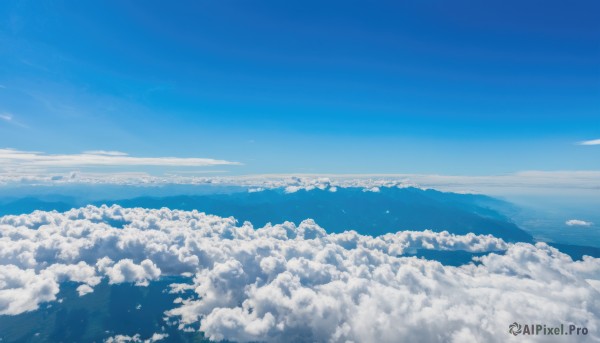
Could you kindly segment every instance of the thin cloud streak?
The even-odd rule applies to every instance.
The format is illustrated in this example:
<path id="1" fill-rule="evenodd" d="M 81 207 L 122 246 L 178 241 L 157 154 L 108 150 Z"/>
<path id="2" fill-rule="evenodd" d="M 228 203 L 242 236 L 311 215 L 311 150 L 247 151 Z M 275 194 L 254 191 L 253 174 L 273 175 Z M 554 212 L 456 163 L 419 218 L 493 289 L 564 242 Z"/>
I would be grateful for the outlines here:
<path id="1" fill-rule="evenodd" d="M 113 151 L 89 151 L 78 154 L 48 154 L 40 152 L 23 151 L 12 149 L 0 149 L 0 162 L 3 166 L 15 168 L 42 167 L 50 168 L 55 167 L 117 166 L 173 166 L 200 167 L 220 165 L 240 165 L 240 163 L 223 160 L 204 158 L 153 157 L 138 157 L 130 156 L 125 153 Z"/>
<path id="2" fill-rule="evenodd" d="M 20 122 L 16 120 L 15 119 L 13 115 L 11 113 L 3 112 L 4 113 L 0 113 L 0 120 L 10 124 L 25 128 L 27 127 L 27 126 Z"/>
<path id="3" fill-rule="evenodd" d="M 579 145 L 589 146 L 596 145 L 600 145 L 600 139 L 595 139 L 591 140 L 583 141 L 576 143 Z"/>

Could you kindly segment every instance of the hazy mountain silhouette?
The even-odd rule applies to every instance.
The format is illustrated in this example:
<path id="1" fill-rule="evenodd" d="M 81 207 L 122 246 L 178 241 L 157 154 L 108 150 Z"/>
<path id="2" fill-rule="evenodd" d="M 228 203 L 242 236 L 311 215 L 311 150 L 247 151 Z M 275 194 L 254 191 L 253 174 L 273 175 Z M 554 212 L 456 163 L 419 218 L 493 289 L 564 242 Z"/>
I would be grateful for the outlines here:
<path id="1" fill-rule="evenodd" d="M 532 237 L 494 209 L 512 205 L 483 195 L 446 193 L 432 190 L 424 190 L 413 188 L 385 188 L 378 192 L 367 192 L 357 188 L 347 188 L 332 192 L 324 190 L 300 191 L 288 195 L 281 190 L 269 190 L 261 192 L 189 196 L 191 195 L 163 197 L 140 197 L 132 199 L 99 202 L 96 204 L 110 204 L 115 203 L 125 207 L 157 208 L 166 207 L 171 209 L 196 210 L 225 217 L 232 216 L 241 222 L 250 221 L 256 227 L 261 227 L 268 223 L 281 223 L 288 220 L 297 223 L 310 217 L 329 232 L 340 232 L 351 229 L 363 234 L 376 235 L 403 230 L 422 230 L 447 231 L 458 234 L 465 234 L 471 232 L 478 234 L 490 234 L 512 242 L 517 241 L 532 242 Z"/>
<path id="2" fill-rule="evenodd" d="M 74 200 L 70 198 L 67 198 L 59 200 L 50 200 L 34 197 L 25 197 L 25 198 L 6 200 L 4 202 L 0 202 L 0 216 L 11 214 L 23 214 L 30 213 L 36 210 L 47 211 L 55 210 L 61 212 L 63 212 L 75 207 L 78 207 Z"/>

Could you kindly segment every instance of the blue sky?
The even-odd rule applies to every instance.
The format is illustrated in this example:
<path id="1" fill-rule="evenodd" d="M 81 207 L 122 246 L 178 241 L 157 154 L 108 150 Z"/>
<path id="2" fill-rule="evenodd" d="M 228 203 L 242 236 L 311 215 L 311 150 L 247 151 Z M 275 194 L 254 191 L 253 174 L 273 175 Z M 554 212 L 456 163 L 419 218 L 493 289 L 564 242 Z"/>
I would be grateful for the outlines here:
<path id="1" fill-rule="evenodd" d="M 9 1 L 0 2 L 0 147 L 54 154 L 75 154 L 91 150 L 121 151 L 140 157 L 198 157 L 240 162 L 244 164 L 212 167 L 233 174 L 268 173 L 387 173 L 498 174 L 526 170 L 600 170 L 600 145 L 576 145 L 580 141 L 600 139 L 600 5 L 597 1 L 408 1 L 404 2 L 304 1 L 195 1 L 185 2 L 143 1 Z"/>

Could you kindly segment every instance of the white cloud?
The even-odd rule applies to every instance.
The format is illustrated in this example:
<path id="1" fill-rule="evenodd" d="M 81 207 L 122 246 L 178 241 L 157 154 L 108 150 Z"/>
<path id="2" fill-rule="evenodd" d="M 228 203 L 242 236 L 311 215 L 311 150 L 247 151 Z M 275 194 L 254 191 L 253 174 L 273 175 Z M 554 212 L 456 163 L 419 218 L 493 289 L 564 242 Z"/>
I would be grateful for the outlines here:
<path id="1" fill-rule="evenodd" d="M 592 259 L 576 262 L 546 245 L 515 244 L 510 246 L 505 255 L 494 254 L 481 258 L 479 266 L 447 267 L 431 261 L 391 256 L 374 249 L 356 249 L 334 253 L 335 248 L 297 248 L 304 253 L 297 257 L 284 248 L 271 251 L 271 255 L 260 260 L 274 259 L 279 262 L 259 263 L 260 271 L 255 273 L 252 261 L 231 259 L 197 274 L 191 289 L 197 293 L 197 299 L 182 300 L 182 305 L 168 313 L 180 317 L 183 324 L 200 323 L 200 329 L 206 336 L 215 341 L 226 339 L 242 342 L 267 341 L 397 342 L 399 337 L 407 341 L 432 342 L 459 342 L 470 341 L 503 342 L 508 340 L 506 329 L 511 322 L 580 323 L 595 333 L 587 339 L 598 339 L 597 317 L 600 313 L 599 293 L 584 279 L 589 276 L 597 279 L 600 275 L 600 260 Z M 544 341 L 545 337 L 532 337 L 532 341 Z"/>
<path id="2" fill-rule="evenodd" d="M 592 224 L 594 223 L 586 221 L 576 219 L 566 220 L 565 224 L 569 226 L 589 226 L 594 225 Z"/>
<path id="3" fill-rule="evenodd" d="M 330 235 L 310 219 L 298 225 L 287 223 L 255 229 L 248 222 L 238 227 L 234 218 L 222 218 L 192 211 L 131 209 L 90 206 L 62 213 L 37 211 L 32 214 L 0 217 L 0 314 L 15 314 L 33 310 L 42 303 L 55 300 L 62 281 L 69 280 L 94 287 L 102 276 L 112 282 L 130 282 L 142 285 L 162 275 L 194 274 L 192 283 L 170 285 L 173 292 L 185 291 L 168 312 L 169 322 L 177 321 L 182 330 L 200 329 L 212 340 L 261 341 L 397 342 L 398 336 L 407 341 L 447 342 L 481 341 L 503 342 L 508 340 L 508 325 L 513 322 L 558 324 L 571 323 L 589 328 L 589 334 L 581 340 L 599 340 L 600 292 L 595 288 L 600 281 L 600 259 L 586 257 L 578 262 L 545 244 L 509 244 L 490 235 L 454 235 L 447 233 L 405 231 L 378 237 L 364 236 L 352 231 Z M 460 250 L 479 252 L 502 250 L 503 254 L 490 254 L 478 259 L 477 263 L 459 267 L 445 266 L 435 261 L 401 256 L 417 249 Z M 115 336 L 111 342 L 143 340 L 138 336 Z M 114 220 L 127 222 L 122 229 L 105 224 Z M 531 336 L 529 341 L 544 341 L 544 336 Z"/>
<path id="4" fill-rule="evenodd" d="M 160 341 L 164 339 L 168 338 L 169 334 L 159 333 L 154 333 L 150 338 L 146 339 L 142 339 L 140 334 L 136 334 L 132 336 L 124 335 L 116 335 L 108 338 L 103 342 L 108 343 L 130 343 L 128 342 L 137 343 L 151 343 Z"/>
<path id="5" fill-rule="evenodd" d="M 93 292 L 93 288 L 86 284 L 81 284 L 83 285 L 79 285 L 76 289 L 80 297 L 85 295 Z"/>
<path id="6" fill-rule="evenodd" d="M 7 113 L 1 113 L 0 116 L 0 120 L 6 121 L 7 122 L 11 122 L 13 120 L 13 116 L 11 114 Z"/>
<path id="7" fill-rule="evenodd" d="M 0 265 L 0 314 L 16 314 L 37 309 L 40 303 L 55 300 L 59 290 L 59 286 L 55 279 L 46 273 L 37 274 L 33 269 L 21 269 L 13 265 Z"/>
<path id="8" fill-rule="evenodd" d="M 136 285 L 141 286 L 147 286 L 150 280 L 155 280 L 159 278 L 161 273 L 160 269 L 151 261 L 147 259 L 143 260 L 140 264 L 136 264 L 130 259 L 123 259 L 115 264 L 107 257 L 103 257 L 97 264 L 99 271 L 104 273 L 109 279 L 109 283 L 111 284 L 127 282 L 135 282 Z"/>
<path id="9" fill-rule="evenodd" d="M 23 151 L 12 149 L 0 149 L 0 164 L 2 164 L 5 170 L 9 168 L 26 168 L 37 167 L 42 168 L 63 167 L 108 166 L 192 166 L 196 167 L 203 166 L 226 165 L 237 165 L 240 163 L 221 160 L 202 158 L 155 157 L 133 157 L 121 152 L 109 151 L 89 151 L 78 154 L 48 154 L 39 152 Z"/>
<path id="10" fill-rule="evenodd" d="M 28 127 L 19 121 L 15 120 L 14 115 L 10 114 L 12 113 L 2 112 L 4 113 L 0 113 L 0 121 L 3 121 L 7 123 L 21 127 Z"/>
<path id="11" fill-rule="evenodd" d="M 592 139 L 594 140 L 590 140 L 578 142 L 579 145 L 600 145 L 600 139 Z"/>
<path id="12" fill-rule="evenodd" d="M 0 315 L 5 314 L 12 315 L 37 309 L 40 303 L 56 300 L 56 296 L 59 291 L 59 283 L 66 281 L 82 282 L 86 284 L 90 287 L 97 285 L 100 281 L 100 277 L 96 276 L 94 268 L 83 262 L 67 265 L 58 263 L 52 264 L 48 267 L 42 270 L 44 264 L 35 268 L 21 268 L 12 264 L 5 264 L 3 258 L 0 266 Z"/>
<path id="13" fill-rule="evenodd" d="M 96 150 L 95 150 L 91 150 L 87 151 L 84 151 L 83 154 L 101 155 L 110 156 L 127 156 L 128 154 L 123 152 L 117 151 Z"/>
<path id="14" fill-rule="evenodd" d="M 600 171 L 527 171 L 504 175 L 482 176 L 458 176 L 413 174 L 349 175 L 339 174 L 316 175 L 309 174 L 287 175 L 215 176 L 164 175 L 158 176 L 140 172 L 132 173 L 48 172 L 40 172 L 33 170 L 13 170 L 7 167 L 0 167 L 0 185 L 27 184 L 61 185 L 68 184 L 106 184 L 129 185 L 163 185 L 167 184 L 190 185 L 233 185 L 247 187 L 251 191 L 259 191 L 276 188 L 283 188 L 288 194 L 302 190 L 312 190 L 317 189 L 334 191 L 340 188 L 356 187 L 373 190 L 395 187 L 414 187 L 462 193 L 476 193 L 508 195 L 534 195 L 545 194 L 562 195 L 577 194 L 579 197 L 582 193 L 596 195 L 600 194 Z"/>

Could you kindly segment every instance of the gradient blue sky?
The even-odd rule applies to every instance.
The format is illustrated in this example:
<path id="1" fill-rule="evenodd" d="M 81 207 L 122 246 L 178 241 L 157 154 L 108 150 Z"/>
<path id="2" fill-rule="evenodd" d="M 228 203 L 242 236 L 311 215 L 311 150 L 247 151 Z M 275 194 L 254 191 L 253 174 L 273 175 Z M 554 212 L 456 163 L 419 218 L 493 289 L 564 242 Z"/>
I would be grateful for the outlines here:
<path id="1" fill-rule="evenodd" d="M 103 1 L 4 1 L 0 2 L 0 147 L 67 154 L 90 150 L 118 150 L 137 156 L 205 157 L 241 162 L 243 166 L 215 167 L 233 174 L 264 173 L 391 173 L 496 174 L 527 170 L 600 170 L 600 145 L 581 146 L 575 143 L 600 137 L 600 1 L 421 1 L 360 2 L 350 1 Z"/>

